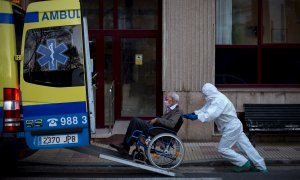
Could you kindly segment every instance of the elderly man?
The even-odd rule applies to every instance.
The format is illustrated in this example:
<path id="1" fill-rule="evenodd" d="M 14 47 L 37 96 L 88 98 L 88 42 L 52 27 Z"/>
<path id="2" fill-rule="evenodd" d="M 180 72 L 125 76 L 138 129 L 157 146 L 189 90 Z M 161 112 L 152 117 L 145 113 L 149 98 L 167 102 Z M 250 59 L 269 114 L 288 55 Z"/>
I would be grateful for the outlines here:
<path id="1" fill-rule="evenodd" d="M 207 82 L 202 88 L 202 92 L 204 95 L 206 102 L 204 106 L 200 109 L 196 110 L 192 113 L 183 115 L 182 117 L 193 120 L 198 120 L 202 122 L 214 121 L 220 131 L 222 135 L 221 139 L 218 146 L 218 151 L 224 158 L 228 159 L 231 163 L 235 165 L 232 171 L 238 172 L 247 171 L 249 170 L 261 172 L 268 172 L 264 160 L 255 149 L 250 142 L 248 138 L 243 131 L 243 126 L 241 122 L 238 118 L 234 107 L 230 100 L 223 94 L 213 85 Z M 232 149 L 233 145 L 237 145 L 238 148 L 247 155 L 250 161 L 242 155 L 236 152 Z M 251 166 L 251 162 L 253 163 Z"/>
<path id="2" fill-rule="evenodd" d="M 140 130 L 144 132 L 147 132 L 150 127 L 157 126 L 164 127 L 168 128 L 173 129 L 177 123 L 183 113 L 183 112 L 179 107 L 178 105 L 179 101 L 179 96 L 177 93 L 173 92 L 169 92 L 166 96 L 164 103 L 166 108 L 166 112 L 160 117 L 155 118 L 149 121 L 145 121 L 141 119 L 137 118 L 134 118 L 131 120 L 126 132 L 125 137 L 122 143 L 120 144 L 110 144 L 110 146 L 118 150 L 119 153 L 124 154 L 128 154 L 129 152 L 130 146 L 134 143 L 130 138 L 134 130 Z"/>

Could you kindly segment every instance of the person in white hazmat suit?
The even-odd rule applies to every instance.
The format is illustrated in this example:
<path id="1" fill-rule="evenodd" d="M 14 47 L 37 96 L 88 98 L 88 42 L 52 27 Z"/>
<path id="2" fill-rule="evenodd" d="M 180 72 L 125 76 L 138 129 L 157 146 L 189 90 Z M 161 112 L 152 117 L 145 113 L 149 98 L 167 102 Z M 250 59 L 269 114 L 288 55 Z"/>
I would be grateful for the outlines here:
<path id="1" fill-rule="evenodd" d="M 225 95 L 218 91 L 216 87 L 210 83 L 206 83 L 202 88 L 202 92 L 204 95 L 206 103 L 201 109 L 197 110 L 192 113 L 182 115 L 182 117 L 193 120 L 198 120 L 204 122 L 214 121 L 218 128 L 222 136 L 218 145 L 218 151 L 224 158 L 228 159 L 231 163 L 236 166 L 232 170 L 236 172 L 249 171 L 249 170 L 259 172 L 268 172 L 264 160 L 257 151 L 252 145 L 248 138 L 243 131 L 243 126 L 241 122 L 238 118 L 234 106 L 231 102 Z M 247 155 L 250 161 L 242 155 L 234 151 L 232 148 L 235 145 L 243 152 Z"/>

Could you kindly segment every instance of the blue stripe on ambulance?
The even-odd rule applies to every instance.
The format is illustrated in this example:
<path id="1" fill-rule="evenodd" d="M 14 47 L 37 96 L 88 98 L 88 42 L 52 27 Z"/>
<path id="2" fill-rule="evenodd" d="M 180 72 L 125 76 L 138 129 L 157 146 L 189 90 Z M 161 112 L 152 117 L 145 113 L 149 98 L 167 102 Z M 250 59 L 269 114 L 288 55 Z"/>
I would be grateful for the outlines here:
<path id="1" fill-rule="evenodd" d="M 13 24 L 14 22 L 13 15 L 9 13 L 0 13 L 0 24 Z"/>
<path id="2" fill-rule="evenodd" d="M 48 104 L 38 105 L 24 106 L 24 114 L 26 114 L 26 116 L 39 116 L 46 115 L 44 116 L 59 114 L 66 113 L 70 114 L 77 113 L 82 113 L 86 112 L 86 102 L 84 101 L 80 102 L 74 102 L 62 103 Z"/>
<path id="3" fill-rule="evenodd" d="M 38 12 L 30 12 L 26 13 L 26 14 L 24 22 L 26 23 L 30 23 L 39 22 L 39 16 Z"/>
<path id="4" fill-rule="evenodd" d="M 24 124 L 26 140 L 30 148 L 34 149 L 38 149 L 49 148 L 51 145 L 51 148 L 55 147 L 56 148 L 64 147 L 68 146 L 69 147 L 81 145 L 86 145 L 89 143 L 87 138 L 80 138 L 83 137 L 88 137 L 89 131 L 88 114 L 86 111 L 86 102 L 85 101 L 81 102 L 74 102 L 62 103 L 46 104 L 38 105 L 24 106 Z M 69 144 L 41 145 L 41 140 L 40 136 L 50 133 L 51 135 L 70 134 L 69 131 L 78 134 L 78 143 L 74 144 Z M 63 130 L 64 133 L 53 134 L 53 132 L 63 132 L 58 130 Z M 37 132 L 46 132 L 39 135 L 33 134 Z M 76 132 L 71 131 L 74 129 L 80 129 L 80 131 Z"/>

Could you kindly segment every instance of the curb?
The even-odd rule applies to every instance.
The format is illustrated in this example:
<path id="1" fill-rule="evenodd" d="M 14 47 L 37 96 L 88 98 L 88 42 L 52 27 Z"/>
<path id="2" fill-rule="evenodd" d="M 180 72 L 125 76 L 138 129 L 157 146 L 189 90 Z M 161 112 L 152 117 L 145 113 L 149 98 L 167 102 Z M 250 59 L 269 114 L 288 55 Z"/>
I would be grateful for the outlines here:
<path id="1" fill-rule="evenodd" d="M 72 166 L 112 166 L 110 167 L 116 166 L 121 166 L 119 167 L 127 166 L 114 162 L 54 162 L 38 161 L 33 162 L 35 163 L 53 165 Z M 206 166 L 210 167 L 221 166 L 232 166 L 232 165 L 228 160 L 222 159 L 212 159 L 208 160 L 204 160 L 188 161 L 183 161 L 180 166 Z M 265 162 L 267 166 L 299 166 L 300 164 L 300 159 L 265 159 Z"/>
<path id="2" fill-rule="evenodd" d="M 224 159 L 215 159 L 211 160 L 204 160 L 192 161 L 188 161 L 182 162 L 181 166 L 232 166 L 232 164 L 228 161 Z M 300 165 L 300 159 L 265 159 L 265 162 L 267 166 L 274 166 L 278 165 L 285 166 L 289 166 Z"/>

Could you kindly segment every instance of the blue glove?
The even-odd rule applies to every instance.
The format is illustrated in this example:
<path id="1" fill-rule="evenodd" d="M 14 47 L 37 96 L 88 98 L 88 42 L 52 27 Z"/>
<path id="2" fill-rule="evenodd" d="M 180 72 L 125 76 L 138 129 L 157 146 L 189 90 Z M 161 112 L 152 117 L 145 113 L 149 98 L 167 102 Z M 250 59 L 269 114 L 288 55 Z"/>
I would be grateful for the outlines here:
<path id="1" fill-rule="evenodd" d="M 188 119 L 193 120 L 197 120 L 198 118 L 198 116 L 194 113 L 190 113 L 188 114 L 183 114 L 182 117 Z"/>
<path id="2" fill-rule="evenodd" d="M 193 113 L 187 113 L 189 114 L 184 114 L 180 116 L 184 118 L 190 117 L 188 116 L 195 114 Z"/>

